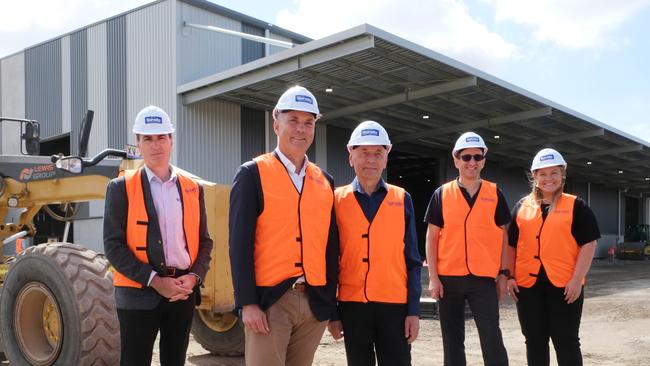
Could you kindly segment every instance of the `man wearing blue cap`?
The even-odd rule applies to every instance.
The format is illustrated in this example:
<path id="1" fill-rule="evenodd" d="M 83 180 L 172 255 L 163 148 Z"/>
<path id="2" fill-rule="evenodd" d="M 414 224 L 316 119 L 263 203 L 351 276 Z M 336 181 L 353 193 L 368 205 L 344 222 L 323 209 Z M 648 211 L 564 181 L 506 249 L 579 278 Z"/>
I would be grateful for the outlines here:
<path id="1" fill-rule="evenodd" d="M 307 159 L 306 153 L 313 141 L 316 122 L 320 115 L 316 99 L 307 89 L 297 86 L 289 89 L 281 96 L 273 111 L 273 127 L 278 143 L 274 151 L 257 157 L 241 166 L 235 176 L 231 192 L 229 228 L 230 255 L 236 306 L 241 309 L 241 317 L 245 327 L 245 357 L 247 366 L 309 366 L 328 322 L 335 309 L 336 284 L 338 271 L 338 235 L 333 211 L 334 183 L 332 177 Z"/>

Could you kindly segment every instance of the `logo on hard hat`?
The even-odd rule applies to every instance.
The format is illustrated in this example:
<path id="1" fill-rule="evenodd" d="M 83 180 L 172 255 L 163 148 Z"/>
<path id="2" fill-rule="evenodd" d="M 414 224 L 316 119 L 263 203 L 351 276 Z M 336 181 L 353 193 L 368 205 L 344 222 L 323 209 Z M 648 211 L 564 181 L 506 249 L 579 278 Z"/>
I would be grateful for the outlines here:
<path id="1" fill-rule="evenodd" d="M 552 154 L 546 154 L 548 155 L 544 155 L 540 157 L 540 161 L 553 160 L 554 160 L 554 155 Z"/>
<path id="2" fill-rule="evenodd" d="M 361 132 L 361 136 L 379 136 L 379 130 L 375 129 L 363 129 Z"/>
<path id="3" fill-rule="evenodd" d="M 148 116 L 150 117 L 145 117 L 145 124 L 162 124 L 163 122 L 161 117 L 155 116 Z"/>
<path id="4" fill-rule="evenodd" d="M 480 141 L 478 137 L 476 137 L 470 136 L 465 139 L 465 141 L 469 143 L 470 142 L 478 142 Z"/>
<path id="5" fill-rule="evenodd" d="M 313 102 L 312 98 L 306 95 L 296 95 L 295 97 L 295 101 L 297 102 L 301 102 L 311 104 L 313 104 Z"/>

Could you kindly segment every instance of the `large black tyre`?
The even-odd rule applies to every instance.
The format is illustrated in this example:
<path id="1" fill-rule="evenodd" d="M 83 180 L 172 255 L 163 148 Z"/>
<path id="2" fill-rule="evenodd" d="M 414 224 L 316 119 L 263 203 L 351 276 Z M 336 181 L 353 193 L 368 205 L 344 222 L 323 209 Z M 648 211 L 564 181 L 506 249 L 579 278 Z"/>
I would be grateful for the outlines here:
<path id="1" fill-rule="evenodd" d="M 115 306 L 111 272 L 107 260 L 102 255 L 74 243 L 43 244 L 29 248 L 16 257 L 6 274 L 0 302 L 0 329 L 5 347 L 4 351 L 11 365 L 119 365 L 120 347 L 119 326 Z"/>
<path id="2" fill-rule="evenodd" d="M 215 354 L 227 356 L 238 356 L 243 354 L 245 341 L 244 328 L 240 319 L 231 313 L 214 313 L 208 310 L 204 310 L 196 309 L 192 325 L 192 332 L 194 339 L 205 349 Z"/>

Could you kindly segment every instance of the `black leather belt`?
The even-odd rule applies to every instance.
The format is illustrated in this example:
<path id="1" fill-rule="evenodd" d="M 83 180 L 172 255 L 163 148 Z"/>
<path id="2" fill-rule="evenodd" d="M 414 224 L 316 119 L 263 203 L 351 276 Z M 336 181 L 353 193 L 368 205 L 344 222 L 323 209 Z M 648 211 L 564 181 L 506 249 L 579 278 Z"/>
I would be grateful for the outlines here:
<path id="1" fill-rule="evenodd" d="M 163 267 L 162 272 L 158 274 L 162 277 L 171 277 L 176 278 L 185 275 L 189 273 L 189 269 L 179 269 L 175 267 Z"/>

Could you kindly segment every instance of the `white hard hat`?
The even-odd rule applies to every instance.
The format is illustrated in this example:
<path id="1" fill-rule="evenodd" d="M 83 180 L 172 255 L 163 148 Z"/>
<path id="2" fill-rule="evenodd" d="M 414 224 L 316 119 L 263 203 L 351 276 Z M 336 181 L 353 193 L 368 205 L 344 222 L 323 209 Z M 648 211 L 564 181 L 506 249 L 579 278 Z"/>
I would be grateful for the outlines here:
<path id="1" fill-rule="evenodd" d="M 378 123 L 374 121 L 363 121 L 353 131 L 347 146 L 350 147 L 364 145 L 383 145 L 390 149 L 391 145 L 388 134 L 384 128 Z"/>
<path id="2" fill-rule="evenodd" d="M 549 148 L 544 148 L 537 153 L 534 158 L 531 167 L 531 171 L 553 166 L 561 166 L 566 169 L 567 164 L 561 154 L 557 151 L 553 149 Z"/>
<path id="3" fill-rule="evenodd" d="M 453 149 L 452 154 L 455 155 L 458 151 L 469 148 L 479 148 L 483 149 L 484 156 L 487 153 L 488 149 L 484 141 L 481 136 L 473 132 L 465 132 L 458 138 Z"/>
<path id="4" fill-rule="evenodd" d="M 137 114 L 132 130 L 134 134 L 143 135 L 154 135 L 169 134 L 174 132 L 174 128 L 168 115 L 165 111 L 158 107 L 151 105 L 144 108 Z"/>
<path id="5" fill-rule="evenodd" d="M 321 117 L 315 96 L 305 88 L 300 86 L 294 86 L 285 91 L 280 97 L 275 107 L 278 111 L 291 110 L 302 111 L 314 114 L 316 118 Z"/>

